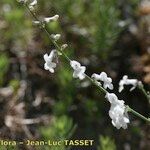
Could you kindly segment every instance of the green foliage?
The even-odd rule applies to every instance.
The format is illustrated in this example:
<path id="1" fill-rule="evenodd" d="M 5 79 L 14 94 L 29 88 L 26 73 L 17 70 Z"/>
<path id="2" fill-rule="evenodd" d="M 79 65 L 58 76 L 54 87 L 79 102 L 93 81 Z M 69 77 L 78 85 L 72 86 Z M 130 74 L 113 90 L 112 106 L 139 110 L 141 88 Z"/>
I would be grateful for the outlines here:
<path id="1" fill-rule="evenodd" d="M 105 60 L 109 56 L 109 52 L 110 52 L 113 45 L 116 40 L 117 37 L 120 31 L 119 27 L 118 29 L 118 24 L 120 12 L 118 8 L 117 7 L 117 1 L 115 0 L 106 0 L 108 1 L 102 0 L 95 0 L 95 1 L 93 4 L 93 9 L 95 10 L 93 13 L 98 16 L 97 17 L 95 22 L 96 24 L 96 26 L 94 26 L 94 36 L 95 42 L 93 43 L 94 51 L 99 54 L 100 57 Z"/>
<path id="2" fill-rule="evenodd" d="M 139 138 L 141 134 L 141 130 L 138 126 L 135 126 L 131 127 L 131 129 L 132 134 L 136 135 L 134 136 L 139 136 Z"/>
<path id="3" fill-rule="evenodd" d="M 128 0 L 128 3 L 130 3 L 135 6 L 137 7 L 140 1 L 141 0 Z"/>
<path id="4" fill-rule="evenodd" d="M 0 45 L 0 50 L 2 50 L 3 51 L 8 49 L 13 52 L 16 51 L 19 53 L 25 49 L 26 49 L 26 46 L 32 38 L 32 30 L 31 25 L 32 27 L 32 22 L 24 15 L 25 9 L 20 5 L 19 5 L 17 1 L 7 0 L 4 0 L 0 1 L 1 8 L 0 10 L 0 14 L 2 18 L 2 21 L 4 21 L 4 27 L 1 28 L 0 40 L 1 38 Z M 10 46 L 12 47 L 9 47 Z"/>
<path id="5" fill-rule="evenodd" d="M 17 21 L 18 24 L 21 18 L 22 21 L 23 15 L 23 11 L 19 9 L 15 9 L 10 12 L 12 13 L 5 13 L 5 17 L 8 22 L 12 23 L 14 19 L 16 21 Z"/>
<path id="6" fill-rule="evenodd" d="M 101 114 L 99 110 L 98 112 L 98 105 L 96 101 L 89 99 L 87 99 L 84 103 L 85 108 L 86 110 L 87 116 L 86 117 L 87 119 L 85 120 L 94 120 L 96 118 L 100 118 Z"/>
<path id="7" fill-rule="evenodd" d="M 47 26 L 51 32 L 57 32 L 55 31 L 59 32 L 60 28 L 60 26 L 58 22 L 52 22 L 52 23 L 47 25 Z"/>
<path id="8" fill-rule="evenodd" d="M 19 80 L 13 79 L 15 80 L 11 80 L 9 84 L 9 86 L 10 86 L 15 90 L 13 91 L 17 91 L 19 87 L 20 83 Z"/>
<path id="9" fill-rule="evenodd" d="M 5 77 L 6 72 L 8 71 L 9 65 L 9 57 L 5 54 L 0 54 L 0 85 L 2 85 Z"/>
<path id="10" fill-rule="evenodd" d="M 58 115 L 67 114 L 68 110 L 68 108 L 72 105 L 73 101 L 73 99 L 75 96 L 75 90 L 76 92 L 75 87 L 73 81 L 73 79 L 71 75 L 72 73 L 69 68 L 65 67 L 63 67 L 64 65 L 59 69 L 59 71 L 57 75 L 57 82 L 59 86 L 59 93 L 58 97 L 59 101 L 57 102 L 56 103 L 53 109 L 54 113 L 54 114 Z"/>
<path id="11" fill-rule="evenodd" d="M 82 17 L 81 15 L 84 13 L 84 7 L 85 1 L 77 0 L 76 1 L 72 0 L 65 0 L 61 1 L 59 0 L 55 0 L 54 4 L 56 9 L 57 7 L 59 12 L 60 11 L 62 14 L 68 14 L 65 16 L 69 19 L 79 19 L 79 16 Z M 77 11 L 74 10 L 78 9 L 77 10 Z"/>
<path id="12" fill-rule="evenodd" d="M 0 145 L 0 150 L 17 150 L 19 149 L 15 146 L 4 146 Z"/>
<path id="13" fill-rule="evenodd" d="M 99 145 L 98 150 L 116 150 L 116 146 L 114 140 L 113 140 L 109 137 L 105 136 L 104 138 L 104 136 L 100 136 L 99 140 L 100 142 L 100 147 Z"/>
<path id="14" fill-rule="evenodd" d="M 47 140 L 60 140 L 62 141 L 66 139 L 69 139 L 72 135 L 75 130 L 76 126 L 73 125 L 73 120 L 66 116 L 62 116 L 60 117 L 55 117 L 53 118 L 51 123 L 50 125 L 46 127 L 42 127 L 40 128 L 40 132 L 42 136 L 42 139 Z M 55 146 L 51 146 L 51 149 L 49 146 L 49 150 L 55 150 L 53 149 L 60 150 L 66 150 L 65 146 L 63 145 L 59 146 Z"/>
<path id="15" fill-rule="evenodd" d="M 59 13 L 61 17 L 63 17 L 64 22 L 68 25 L 66 25 L 66 30 L 73 33 L 71 34 L 77 34 L 72 32 L 73 26 L 75 25 L 75 26 L 79 27 L 79 31 L 78 32 L 82 35 L 80 31 L 81 28 L 85 29 L 85 31 L 89 34 L 86 36 L 86 39 L 81 36 L 77 38 L 80 40 L 78 42 L 83 44 L 87 43 L 85 47 L 89 48 L 102 59 L 105 60 L 108 58 L 110 53 L 112 49 L 113 44 L 115 43 L 118 36 L 121 30 L 122 29 L 118 27 L 118 23 L 120 19 L 120 11 L 118 7 L 118 2 L 115 0 L 106 0 L 108 1 L 102 0 L 94 0 L 90 3 L 86 1 L 76 0 L 77 1 L 71 0 L 66 0 L 62 1 L 58 0 L 53 1 L 51 0 L 49 6 L 54 7 L 56 11 L 56 13 Z M 66 32 L 62 34 L 66 34 L 68 32 Z M 69 23 L 72 22 L 72 24 Z M 88 12 L 90 13 L 85 13 Z"/>

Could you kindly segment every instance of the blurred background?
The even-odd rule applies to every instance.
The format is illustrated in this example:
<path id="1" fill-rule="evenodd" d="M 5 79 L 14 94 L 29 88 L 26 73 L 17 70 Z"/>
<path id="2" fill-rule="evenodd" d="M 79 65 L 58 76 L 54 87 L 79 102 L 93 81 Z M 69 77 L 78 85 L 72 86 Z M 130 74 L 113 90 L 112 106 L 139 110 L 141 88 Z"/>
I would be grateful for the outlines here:
<path id="1" fill-rule="evenodd" d="M 127 130 L 122 129 L 118 130 L 112 126 L 108 113 L 110 107 L 109 103 L 105 102 L 104 95 L 99 92 L 96 87 L 86 80 L 80 81 L 72 78 L 72 70 L 64 58 L 59 58 L 59 64 L 54 74 L 44 70 L 44 65 L 43 54 L 50 52 L 54 47 L 45 34 L 36 26 L 31 23 L 33 19 L 25 8 L 20 4 L 14 0 L 0 0 L 0 121 L 0 139 L 8 139 L 22 141 L 26 139 L 41 140 L 54 139 L 52 140 L 65 139 L 93 139 L 94 143 L 93 147 L 47 147 L 7 146 L 0 146 L 2 150 L 8 149 L 13 150 L 31 149 L 54 150 L 65 150 L 69 149 L 74 150 L 146 150 L 150 149 L 150 130 L 148 124 L 129 113 L 131 123 Z M 120 94 L 118 92 L 118 83 L 122 76 L 126 74 L 131 78 L 136 78 L 142 81 L 146 90 L 150 90 L 150 0 L 67 0 L 38 0 L 38 4 L 36 8 L 36 13 L 39 18 L 52 16 L 56 14 L 60 15 L 60 22 L 49 23 L 47 27 L 50 33 L 62 33 L 62 39 L 60 43 L 68 43 L 69 47 L 66 51 L 67 55 L 80 62 L 87 67 L 87 73 L 90 77 L 92 73 L 98 73 L 104 71 L 113 78 L 113 83 L 115 87 L 114 92 L 129 105 L 136 110 L 147 117 L 149 114 L 149 103 L 143 94 L 137 89 L 129 93 L 129 86 Z"/>

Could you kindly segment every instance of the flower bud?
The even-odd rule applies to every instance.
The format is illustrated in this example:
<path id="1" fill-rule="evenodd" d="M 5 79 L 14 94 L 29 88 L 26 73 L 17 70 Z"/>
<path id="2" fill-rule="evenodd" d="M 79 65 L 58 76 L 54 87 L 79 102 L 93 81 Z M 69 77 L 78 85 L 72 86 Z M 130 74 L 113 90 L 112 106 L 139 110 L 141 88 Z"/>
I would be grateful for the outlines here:
<path id="1" fill-rule="evenodd" d="M 58 41 L 60 39 L 61 35 L 59 34 L 52 34 L 51 37 L 54 41 Z"/>
<path id="2" fill-rule="evenodd" d="M 47 23 L 54 21 L 57 21 L 59 17 L 59 15 L 53 15 L 55 16 L 51 17 L 44 18 L 44 21 Z"/>
<path id="3" fill-rule="evenodd" d="M 61 47 L 61 50 L 63 50 L 67 48 L 69 46 L 67 44 L 63 44 Z"/>

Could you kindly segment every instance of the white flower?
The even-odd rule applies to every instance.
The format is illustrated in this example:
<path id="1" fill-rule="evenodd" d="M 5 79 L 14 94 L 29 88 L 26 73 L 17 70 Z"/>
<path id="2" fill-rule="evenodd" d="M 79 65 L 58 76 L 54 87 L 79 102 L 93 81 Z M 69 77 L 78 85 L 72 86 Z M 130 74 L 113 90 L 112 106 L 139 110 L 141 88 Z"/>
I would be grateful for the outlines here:
<path id="1" fill-rule="evenodd" d="M 18 2 L 24 4 L 22 3 L 27 3 L 28 0 L 17 0 Z"/>
<path id="2" fill-rule="evenodd" d="M 34 8 L 37 4 L 37 0 L 32 0 L 34 1 L 29 4 L 29 8 L 32 10 L 34 10 Z"/>
<path id="3" fill-rule="evenodd" d="M 103 81 L 104 84 L 103 85 L 106 90 L 108 88 L 112 90 L 113 88 L 112 79 L 109 77 L 106 76 L 108 75 L 104 72 L 103 71 L 100 75 L 100 80 Z"/>
<path id="4" fill-rule="evenodd" d="M 71 63 L 70 64 L 73 69 L 74 69 L 73 76 L 75 78 L 80 78 L 78 79 L 83 80 L 85 78 L 85 74 L 84 73 L 86 69 L 86 67 L 84 66 L 80 66 L 82 65 L 78 62 L 74 60 L 69 62 Z"/>
<path id="5" fill-rule="evenodd" d="M 91 77 L 98 81 L 99 79 L 100 81 L 100 75 L 95 73 L 94 74 L 93 73 Z"/>
<path id="6" fill-rule="evenodd" d="M 52 17 L 48 17 L 44 18 L 44 20 L 43 21 L 47 23 L 49 22 L 56 21 L 58 20 L 59 16 L 60 15 L 56 15 Z M 41 22 L 37 21 L 33 21 L 35 24 L 39 24 Z M 31 5 L 31 4 L 30 3 L 30 5 Z"/>
<path id="7" fill-rule="evenodd" d="M 107 93 L 105 97 L 107 98 L 111 105 L 109 112 L 109 115 L 112 120 L 112 122 L 113 126 L 114 126 L 118 129 L 120 129 L 122 127 L 124 129 L 128 128 L 127 127 L 127 123 L 131 122 L 129 120 L 129 119 L 126 109 L 125 104 L 124 106 L 124 101 L 122 100 L 118 100 L 117 96 L 115 94 L 111 93 Z"/>
<path id="8" fill-rule="evenodd" d="M 92 78 L 93 78 L 98 81 L 103 81 L 103 86 L 106 90 L 108 88 L 112 90 L 113 88 L 112 79 L 109 77 L 106 76 L 108 75 L 104 72 L 103 72 L 99 75 L 100 74 L 95 74 L 95 72 L 92 76 Z"/>
<path id="9" fill-rule="evenodd" d="M 49 57 L 48 54 L 45 54 L 44 57 L 45 62 L 44 66 L 45 70 L 48 70 L 52 73 L 54 73 L 54 68 L 56 67 L 56 63 L 52 62 L 55 57 L 56 57 L 57 53 L 57 51 L 56 50 L 52 50 L 50 54 L 49 53 Z"/>
<path id="10" fill-rule="evenodd" d="M 40 24 L 40 21 L 33 21 L 34 24 Z"/>
<path id="11" fill-rule="evenodd" d="M 59 34 L 52 34 L 51 37 L 53 40 L 58 41 L 60 39 L 61 35 Z"/>
<path id="12" fill-rule="evenodd" d="M 61 46 L 61 50 L 63 50 L 67 48 L 68 46 L 68 44 L 64 44 Z"/>
<path id="13" fill-rule="evenodd" d="M 118 22 L 118 26 L 123 28 L 124 27 L 128 25 L 129 24 L 129 20 L 122 20 Z"/>
<path id="14" fill-rule="evenodd" d="M 16 0 L 21 3 L 26 3 L 28 1 L 26 0 Z"/>
<path id="15" fill-rule="evenodd" d="M 55 15 L 52 17 L 48 17 L 44 18 L 44 21 L 47 23 L 54 21 L 57 21 L 59 17 L 59 15 Z"/>
<path id="16" fill-rule="evenodd" d="M 65 50 L 68 46 L 67 44 L 63 44 L 60 48 L 61 48 L 61 51 Z M 62 53 L 62 52 L 58 51 L 58 55 L 60 55 L 61 57 Z"/>
<path id="17" fill-rule="evenodd" d="M 34 1 L 30 3 L 30 6 L 34 6 L 37 5 L 37 0 L 32 0 Z"/>
<path id="18" fill-rule="evenodd" d="M 121 80 L 120 79 L 119 86 L 119 92 L 120 92 L 124 89 L 124 85 L 132 85 L 132 89 L 131 87 L 130 91 L 134 90 L 137 86 L 139 81 L 136 79 L 128 79 L 128 76 L 126 75 L 125 74 Z"/>

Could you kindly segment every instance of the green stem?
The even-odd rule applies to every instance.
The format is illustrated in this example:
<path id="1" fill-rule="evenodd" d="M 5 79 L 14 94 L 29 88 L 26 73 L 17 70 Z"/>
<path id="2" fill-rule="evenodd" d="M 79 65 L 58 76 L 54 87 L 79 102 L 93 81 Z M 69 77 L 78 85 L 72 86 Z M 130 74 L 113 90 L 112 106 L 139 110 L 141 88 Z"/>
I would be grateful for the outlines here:
<path id="1" fill-rule="evenodd" d="M 139 113 L 128 106 L 126 106 L 127 110 L 127 111 L 132 113 L 136 116 L 150 123 L 150 118 L 147 118 Z"/>
<path id="2" fill-rule="evenodd" d="M 44 23 L 40 21 L 37 17 L 34 12 L 31 11 L 27 4 L 25 4 L 26 7 L 30 13 L 36 21 L 39 21 L 40 25 L 40 26 L 47 35 L 50 40 L 54 45 L 61 54 L 62 52 L 62 54 L 70 64 L 71 59 L 62 51 L 60 46 L 52 39 L 50 34 L 46 28 Z M 132 113 L 138 117 L 148 122 L 150 122 L 150 119 L 148 119 L 139 113 L 134 110 L 128 106 L 126 106 L 127 110 L 128 111 Z M 95 80 L 92 79 L 92 78 L 85 74 L 86 78 L 89 80 L 100 89 L 100 91 L 104 93 L 105 94 L 109 92 L 101 86 L 96 83 Z"/>
<path id="3" fill-rule="evenodd" d="M 31 11 L 27 4 L 25 4 L 26 7 L 35 20 L 39 22 L 40 26 L 47 35 L 50 40 L 54 45 L 60 53 L 62 53 L 63 56 L 70 62 L 71 61 L 67 55 L 62 51 L 60 46 L 56 43 L 57 42 L 53 40 L 50 33 L 48 31 L 46 27 L 45 28 L 45 24 L 38 19 L 34 12 Z"/>
<path id="4" fill-rule="evenodd" d="M 145 96 L 147 99 L 150 105 L 150 94 L 148 94 L 148 93 L 144 88 L 143 84 L 141 83 L 137 85 L 139 86 L 138 87 Z"/>

